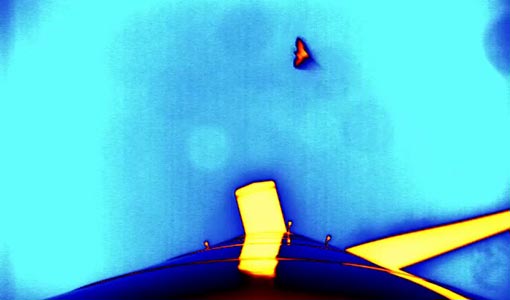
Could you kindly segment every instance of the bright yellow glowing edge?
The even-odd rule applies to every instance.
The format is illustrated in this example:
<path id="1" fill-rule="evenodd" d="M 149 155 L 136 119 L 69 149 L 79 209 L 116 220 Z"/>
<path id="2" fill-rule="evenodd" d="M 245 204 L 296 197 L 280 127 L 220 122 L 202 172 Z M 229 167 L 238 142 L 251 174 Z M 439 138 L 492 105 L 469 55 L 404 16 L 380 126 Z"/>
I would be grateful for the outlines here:
<path id="1" fill-rule="evenodd" d="M 489 215 L 445 225 L 394 236 L 362 244 L 346 249 L 346 251 L 366 259 L 378 265 L 397 272 L 392 274 L 409 280 L 426 287 L 450 299 L 467 299 L 460 295 L 406 272 L 401 269 L 417 263 L 437 256 L 475 242 L 503 232 L 510 229 L 510 210 Z"/>
<path id="2" fill-rule="evenodd" d="M 389 273 L 408 280 L 425 287 L 449 299 L 468 299 L 445 288 L 402 270 L 403 268 L 434 257 L 500 233 L 510 229 L 510 210 L 455 223 L 398 235 L 362 244 L 346 249 L 346 251 L 372 262 L 386 269 Z M 251 275 L 271 278 L 275 277 L 275 270 L 278 263 L 277 257 L 286 228 L 274 180 L 263 182 L 256 182 L 236 190 L 236 196 L 245 232 L 245 240 L 240 257 L 239 269 Z M 369 266 L 353 265 L 358 267 L 375 268 Z"/>
<path id="3" fill-rule="evenodd" d="M 240 257 L 240 262 L 238 268 L 242 271 L 255 276 L 270 277 L 274 277 L 276 267 L 278 263 L 277 258 L 283 236 L 286 231 L 283 215 L 280 204 L 274 181 L 267 181 L 263 182 L 256 182 L 241 188 L 236 191 L 236 197 L 245 233 L 245 240 Z"/>

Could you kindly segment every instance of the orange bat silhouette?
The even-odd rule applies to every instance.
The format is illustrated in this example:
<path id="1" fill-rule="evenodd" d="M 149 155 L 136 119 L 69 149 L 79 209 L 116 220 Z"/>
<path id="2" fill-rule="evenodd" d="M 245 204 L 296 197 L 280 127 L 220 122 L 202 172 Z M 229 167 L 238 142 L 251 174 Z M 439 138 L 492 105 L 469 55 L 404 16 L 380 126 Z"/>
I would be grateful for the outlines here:
<path id="1" fill-rule="evenodd" d="M 310 59 L 310 55 L 308 52 L 306 45 L 302 39 L 297 37 L 296 42 L 296 47 L 294 63 L 294 67 L 299 67 L 309 59 Z"/>

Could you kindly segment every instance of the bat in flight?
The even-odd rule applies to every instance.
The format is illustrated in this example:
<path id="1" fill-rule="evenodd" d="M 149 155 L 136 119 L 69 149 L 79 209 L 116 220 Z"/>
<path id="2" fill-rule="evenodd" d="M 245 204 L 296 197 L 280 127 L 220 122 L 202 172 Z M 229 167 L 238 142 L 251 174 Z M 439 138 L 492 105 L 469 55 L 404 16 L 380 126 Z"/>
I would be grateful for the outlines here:
<path id="1" fill-rule="evenodd" d="M 312 60 L 312 58 L 309 50 L 306 44 L 302 38 L 298 37 L 297 36 L 295 44 L 296 49 L 295 53 L 294 51 L 295 56 L 293 64 L 295 68 L 300 69 L 306 67 Z"/>

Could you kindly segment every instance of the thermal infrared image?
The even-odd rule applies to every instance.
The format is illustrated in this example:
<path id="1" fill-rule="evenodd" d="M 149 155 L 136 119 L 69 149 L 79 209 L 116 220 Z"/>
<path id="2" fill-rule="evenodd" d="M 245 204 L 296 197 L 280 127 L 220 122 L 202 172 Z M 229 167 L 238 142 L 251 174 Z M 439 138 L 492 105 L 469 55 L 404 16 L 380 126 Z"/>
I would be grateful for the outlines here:
<path id="1" fill-rule="evenodd" d="M 510 4 L 508 0 L 439 0 L 417 1 L 391 0 L 122 0 L 0 0 L 0 300 L 217 299 L 481 299 L 510 300 Z"/>

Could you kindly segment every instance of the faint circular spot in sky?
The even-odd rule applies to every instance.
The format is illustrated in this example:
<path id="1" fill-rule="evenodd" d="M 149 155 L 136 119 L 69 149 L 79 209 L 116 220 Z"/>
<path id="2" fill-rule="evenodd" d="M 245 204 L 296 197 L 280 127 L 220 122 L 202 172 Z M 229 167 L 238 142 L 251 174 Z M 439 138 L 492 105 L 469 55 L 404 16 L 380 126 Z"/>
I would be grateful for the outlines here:
<path id="1" fill-rule="evenodd" d="M 498 71 L 505 75 L 510 75 L 510 41 L 509 37 L 510 31 L 510 13 L 507 12 L 495 20 L 489 27 L 486 33 L 485 40 L 485 48 L 486 54 L 493 65 Z"/>
<path id="2" fill-rule="evenodd" d="M 508 274 L 508 270 L 510 267 L 499 266 L 500 262 L 508 262 L 510 257 L 508 253 L 501 244 L 495 242 L 499 242 L 500 240 L 495 241 L 491 241 L 490 246 L 485 245 L 485 247 L 478 247 L 476 252 L 474 253 L 473 258 L 477 262 L 471 265 L 471 272 L 473 273 L 476 284 L 482 288 L 487 290 L 496 289 L 499 287 L 505 286 L 505 282 L 507 282 L 510 277 Z M 491 268 L 491 272 L 486 272 L 487 268 Z"/>
<path id="3" fill-rule="evenodd" d="M 393 130 L 387 113 L 380 107 L 376 105 L 368 103 L 360 103 L 354 105 L 343 117 L 343 137 L 346 145 L 359 151 L 372 152 L 384 151 L 388 147 L 392 140 L 393 134 Z"/>
<path id="4" fill-rule="evenodd" d="M 341 118 L 340 113 L 335 111 L 334 107 L 315 107 L 309 109 L 303 116 L 298 126 L 294 127 L 298 130 L 298 135 L 305 143 L 309 147 L 314 150 L 325 150 L 329 151 L 338 147 L 341 143 Z"/>
<path id="5" fill-rule="evenodd" d="M 200 170 L 209 171 L 217 170 L 223 168 L 229 154 L 229 148 L 230 148 L 227 136 L 224 130 L 220 128 L 211 126 L 198 126 L 193 128 L 187 140 L 188 153 L 188 157 L 193 166 Z"/>

